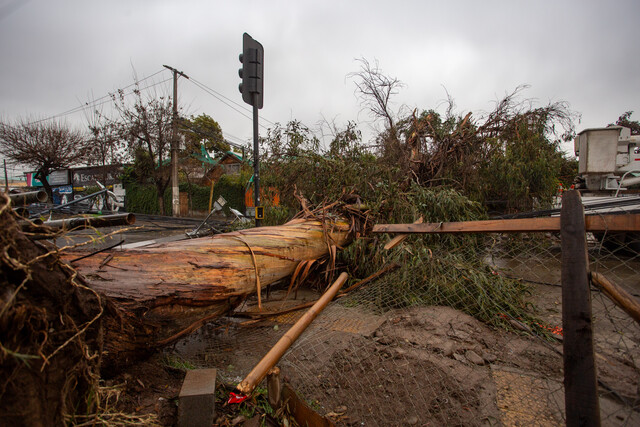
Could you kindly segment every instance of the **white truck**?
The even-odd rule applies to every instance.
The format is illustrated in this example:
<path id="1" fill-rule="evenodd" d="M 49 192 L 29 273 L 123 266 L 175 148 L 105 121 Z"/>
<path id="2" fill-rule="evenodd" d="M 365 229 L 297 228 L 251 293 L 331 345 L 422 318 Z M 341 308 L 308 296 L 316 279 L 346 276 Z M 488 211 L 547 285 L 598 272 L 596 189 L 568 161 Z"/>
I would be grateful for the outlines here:
<path id="1" fill-rule="evenodd" d="M 613 214 L 640 213 L 640 190 L 640 135 L 632 135 L 629 128 L 618 126 L 612 126 L 603 128 L 586 129 L 579 133 L 574 141 L 575 154 L 579 159 L 578 175 L 575 181 L 575 186 L 581 193 L 586 214 Z M 596 238 L 612 250 L 622 248 L 640 254 L 640 233 L 634 232 L 625 233 L 621 232 L 615 233 L 595 233 Z"/>
<path id="2" fill-rule="evenodd" d="M 625 191 L 629 187 L 640 184 L 640 135 L 631 135 L 629 128 L 618 126 L 612 126 L 604 128 L 596 128 L 584 130 L 578 134 L 574 141 L 575 154 L 579 159 L 579 167 L 576 188 L 581 189 L 586 193 L 617 196 L 621 191 Z"/>

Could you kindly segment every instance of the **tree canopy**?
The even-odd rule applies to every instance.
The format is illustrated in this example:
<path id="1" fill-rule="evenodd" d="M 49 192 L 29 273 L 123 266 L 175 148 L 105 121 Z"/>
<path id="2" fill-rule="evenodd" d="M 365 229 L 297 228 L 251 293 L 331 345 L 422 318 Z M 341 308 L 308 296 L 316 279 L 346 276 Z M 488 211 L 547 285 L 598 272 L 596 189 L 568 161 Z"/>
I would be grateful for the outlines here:
<path id="1" fill-rule="evenodd" d="M 135 97 L 133 103 L 127 103 L 122 92 L 118 92 L 112 96 L 119 118 L 112 121 L 120 136 L 126 143 L 129 154 L 134 160 L 137 175 L 148 178 L 156 186 L 160 211 L 164 212 L 163 194 L 170 182 L 170 157 L 171 141 L 173 136 L 172 127 L 173 113 L 171 99 L 167 97 L 144 97 L 138 88 L 134 92 Z"/>
<path id="2" fill-rule="evenodd" d="M 180 122 L 180 130 L 185 139 L 185 152 L 190 153 L 200 153 L 202 143 L 207 152 L 216 151 L 223 153 L 230 150 L 230 146 L 224 140 L 223 134 L 219 124 L 213 118 L 204 113 L 197 116 L 192 116 L 188 119 L 182 118 Z"/>
<path id="3" fill-rule="evenodd" d="M 640 122 L 636 120 L 631 120 L 631 116 L 633 113 L 633 111 L 627 111 L 618 118 L 615 125 L 627 127 L 631 129 L 631 135 L 640 135 Z"/>
<path id="4" fill-rule="evenodd" d="M 30 122 L 22 118 L 14 123 L 0 122 L 0 148 L 4 156 L 14 161 L 31 167 L 36 170 L 35 178 L 41 182 L 45 190 L 51 199 L 51 188 L 46 178 L 52 171 L 79 164 L 86 158 L 88 145 L 87 140 L 81 132 L 71 129 L 62 123 L 39 121 Z"/>

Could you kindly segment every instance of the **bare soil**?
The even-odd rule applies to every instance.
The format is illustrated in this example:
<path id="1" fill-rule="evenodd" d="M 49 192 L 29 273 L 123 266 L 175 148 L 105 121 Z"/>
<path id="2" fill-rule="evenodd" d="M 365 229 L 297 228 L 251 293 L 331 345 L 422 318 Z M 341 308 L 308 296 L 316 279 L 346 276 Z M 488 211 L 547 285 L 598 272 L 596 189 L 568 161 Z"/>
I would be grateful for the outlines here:
<path id="1" fill-rule="evenodd" d="M 447 307 L 416 307 L 377 315 L 332 303 L 279 363 L 286 380 L 321 414 L 327 415 L 338 425 L 516 425 L 530 424 L 563 425 L 563 414 L 561 341 L 544 340 L 521 333 L 493 329 L 465 314 Z M 188 360 L 198 367 L 217 367 L 220 373 L 220 381 L 230 384 L 238 383 L 295 320 L 295 316 L 262 322 L 249 328 L 239 326 L 237 321 L 222 321 L 208 325 L 165 352 L 165 359 Z M 637 412 L 625 410 L 625 402 L 633 402 L 637 395 L 638 376 L 628 352 L 620 352 L 615 344 L 597 335 L 596 348 L 601 383 L 601 403 L 604 425 L 622 425 L 639 421 Z M 121 379 L 128 385 L 123 410 L 156 413 L 164 426 L 175 422 L 176 400 L 181 382 L 181 372 L 163 365 L 159 356 L 152 360 L 131 368 Z M 551 324 L 558 321 L 559 287 L 537 286 L 535 298 L 540 305 L 540 315 Z M 231 425 L 238 415 L 219 397 L 220 416 L 217 425 Z M 350 327 L 349 320 L 359 317 L 365 321 Z M 638 336 L 630 339 L 637 346 Z"/>

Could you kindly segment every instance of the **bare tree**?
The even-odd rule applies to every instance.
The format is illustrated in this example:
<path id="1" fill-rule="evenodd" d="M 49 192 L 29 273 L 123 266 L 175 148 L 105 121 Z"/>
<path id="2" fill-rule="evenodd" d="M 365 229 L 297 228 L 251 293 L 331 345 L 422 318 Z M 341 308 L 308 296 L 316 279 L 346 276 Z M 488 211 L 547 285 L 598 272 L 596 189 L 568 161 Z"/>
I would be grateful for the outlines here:
<path id="1" fill-rule="evenodd" d="M 172 133 L 172 120 L 173 116 L 171 98 L 163 96 L 152 96 L 144 97 L 137 87 L 133 93 L 135 98 L 132 104 L 127 103 L 123 90 L 111 95 L 120 118 L 115 123 L 120 136 L 126 141 L 129 154 L 139 163 L 149 164 L 145 171 L 157 189 L 159 209 L 164 214 L 164 206 L 163 195 L 170 181 L 170 153 Z"/>
<path id="2" fill-rule="evenodd" d="M 103 171 L 102 182 L 105 183 L 107 179 L 108 171 L 107 165 L 118 164 L 123 161 L 126 153 L 126 143 L 121 137 L 118 124 L 106 118 L 101 110 L 94 110 L 86 115 L 89 131 L 88 142 L 89 146 L 86 159 L 88 164 L 102 166 Z"/>
<path id="3" fill-rule="evenodd" d="M 357 60 L 360 64 L 360 71 L 349 74 L 348 77 L 354 79 L 356 87 L 356 94 L 360 101 L 364 109 L 368 109 L 374 119 L 381 119 L 385 120 L 386 132 L 392 137 L 397 138 L 396 123 L 395 115 L 391 110 L 390 102 L 392 96 L 398 94 L 399 89 L 405 85 L 397 78 L 385 75 L 379 66 L 377 60 L 372 64 L 363 57 Z"/>
<path id="4" fill-rule="evenodd" d="M 0 145 L 3 155 L 17 163 L 32 167 L 36 170 L 35 178 L 41 182 L 50 199 L 52 198 L 52 190 L 46 178 L 52 171 L 65 168 L 82 162 L 85 157 L 87 145 L 85 137 L 78 131 L 73 130 L 60 123 L 39 121 L 30 123 L 26 120 L 22 119 L 14 123 L 0 123 Z"/>
<path id="5" fill-rule="evenodd" d="M 101 108 L 98 108 L 84 113 L 85 115 L 90 136 L 88 138 L 90 149 L 87 154 L 87 163 L 90 165 L 103 165 L 118 163 L 124 160 L 125 154 L 126 144 L 121 137 L 117 123 L 107 117 L 103 112 Z M 96 104 L 96 100 L 92 100 L 90 104 Z"/>

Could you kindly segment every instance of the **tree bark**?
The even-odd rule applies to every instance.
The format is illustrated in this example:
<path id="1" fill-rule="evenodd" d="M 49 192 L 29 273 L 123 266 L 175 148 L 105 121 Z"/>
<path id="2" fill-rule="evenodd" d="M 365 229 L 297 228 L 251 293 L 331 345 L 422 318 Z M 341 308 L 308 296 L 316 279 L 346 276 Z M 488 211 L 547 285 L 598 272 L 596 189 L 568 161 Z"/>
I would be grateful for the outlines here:
<path id="1" fill-rule="evenodd" d="M 292 274 L 299 263 L 330 255 L 332 246 L 342 246 L 350 240 L 349 226 L 344 222 L 325 222 L 299 219 L 278 227 L 261 227 L 196 239 L 159 244 L 142 248 L 120 251 L 80 260 L 71 264 L 86 278 L 91 288 L 106 296 L 115 309 L 114 316 L 108 316 L 105 332 L 105 355 L 102 366 L 107 370 L 125 364 L 150 350 L 170 343 L 201 326 L 205 321 L 221 316 L 236 307 L 249 295 Z M 67 252 L 62 257 L 67 260 L 78 258 L 79 252 Z"/>

